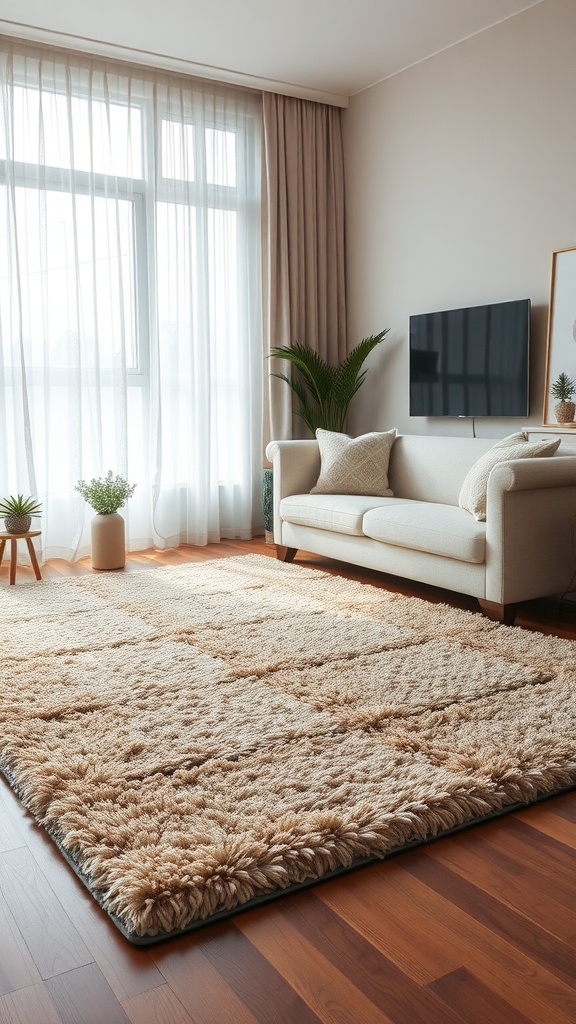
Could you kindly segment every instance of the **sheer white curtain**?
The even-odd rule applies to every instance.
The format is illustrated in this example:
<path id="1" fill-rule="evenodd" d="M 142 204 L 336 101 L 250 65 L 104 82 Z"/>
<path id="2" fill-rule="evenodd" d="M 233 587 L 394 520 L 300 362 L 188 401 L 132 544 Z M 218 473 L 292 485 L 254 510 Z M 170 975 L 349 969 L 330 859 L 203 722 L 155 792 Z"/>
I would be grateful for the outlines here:
<path id="1" fill-rule="evenodd" d="M 97 61 L 79 55 L 36 49 L 2 40 L 0 50 L 0 497 L 14 492 L 37 494 L 45 509 L 41 524 L 44 557 L 80 557 L 88 552 L 90 510 L 74 490 L 75 482 L 114 470 L 138 485 L 125 514 L 129 549 L 209 542 L 224 536 L 249 537 L 260 522 L 262 376 L 260 244 L 260 97 L 220 86 Z"/>

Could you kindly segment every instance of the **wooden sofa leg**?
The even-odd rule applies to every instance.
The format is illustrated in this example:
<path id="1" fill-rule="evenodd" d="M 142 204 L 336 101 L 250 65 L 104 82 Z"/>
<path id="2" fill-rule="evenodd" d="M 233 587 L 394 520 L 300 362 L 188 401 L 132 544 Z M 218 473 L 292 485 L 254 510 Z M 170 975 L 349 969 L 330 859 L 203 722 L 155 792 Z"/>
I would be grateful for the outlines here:
<path id="1" fill-rule="evenodd" d="M 282 561 L 288 563 L 292 562 L 296 554 L 298 549 L 290 547 L 280 545 L 276 545 L 276 550 L 277 558 Z"/>
<path id="2" fill-rule="evenodd" d="M 489 619 L 508 625 L 513 625 L 517 609 L 517 605 L 512 603 L 508 604 L 500 604 L 496 602 L 478 599 L 481 610 Z"/>

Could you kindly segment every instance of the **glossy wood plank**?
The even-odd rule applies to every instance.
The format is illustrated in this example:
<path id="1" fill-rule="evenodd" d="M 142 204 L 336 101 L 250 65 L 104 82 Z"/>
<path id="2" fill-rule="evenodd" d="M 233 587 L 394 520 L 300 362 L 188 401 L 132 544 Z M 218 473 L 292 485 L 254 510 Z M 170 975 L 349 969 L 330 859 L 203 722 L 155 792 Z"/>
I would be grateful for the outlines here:
<path id="1" fill-rule="evenodd" d="M 4 996 L 0 997 L 0 1024 L 63 1024 L 46 988 L 45 984 L 41 983 L 30 987 L 24 988 Z"/>
<path id="2" fill-rule="evenodd" d="M 272 1018 L 277 1024 L 318 1024 L 319 1019 L 262 953 L 257 950 L 233 924 L 227 922 L 213 927 L 203 941 L 203 954 L 260 1024 L 268 1024 Z M 258 985 L 253 983 L 258 978 Z"/>
<path id="3" fill-rule="evenodd" d="M 67 915 L 62 913 L 62 907 L 28 849 L 9 851 L 0 854 L 0 887 L 43 979 L 91 962 L 93 958 Z"/>
<path id="4" fill-rule="evenodd" d="M 342 1024 L 395 1024 L 392 1017 L 377 1007 L 362 991 L 359 986 L 329 960 L 328 956 L 294 926 L 284 905 L 275 903 L 237 917 L 236 926 L 265 956 L 321 1021 Z"/>
<path id="5" fill-rule="evenodd" d="M 558 796 L 554 801 L 553 808 L 555 814 L 560 816 L 571 822 L 576 822 L 576 805 L 572 799 L 572 795 L 570 792 L 566 794 Z"/>
<path id="6" fill-rule="evenodd" d="M 14 825 L 9 819 L 7 815 L 2 815 L 0 809 L 0 853 L 24 847 L 25 843 Z"/>
<path id="7" fill-rule="evenodd" d="M 435 996 L 414 982 L 388 958 L 377 950 L 357 932 L 348 927 L 313 892 L 294 897 L 275 909 L 284 920 L 293 925 L 303 940 L 307 941 L 347 978 L 354 979 L 354 985 L 361 990 L 365 997 L 396 1024 L 412 1024 L 414 1018 L 422 1024 L 462 1024 L 462 1017 L 441 1003 Z"/>
<path id="8" fill-rule="evenodd" d="M 77 900 L 73 902 L 65 901 L 68 916 L 82 938 L 91 955 L 118 1000 L 122 1000 L 153 989 L 164 984 L 165 980 L 154 964 L 148 951 L 137 947 L 129 943 L 116 928 L 105 913 L 87 892 L 88 899 L 86 903 Z M 53 877 L 52 870 L 48 876 Z M 70 871 L 64 863 L 63 867 Z"/>
<path id="9" fill-rule="evenodd" d="M 9 792 L 8 787 L 0 786 L 0 853 L 9 850 L 21 848 L 27 844 L 17 826 L 17 822 L 10 815 L 6 801 L 2 799 L 2 795 L 5 790 Z"/>
<path id="10" fill-rule="evenodd" d="M 0 995 L 4 995 L 41 982 L 41 977 L 20 931 L 2 893 L 0 891 Z"/>
<path id="11" fill-rule="evenodd" d="M 521 933 L 525 925 L 538 925 L 537 931 L 544 929 L 552 936 L 570 943 L 574 935 L 576 917 L 573 906 L 567 906 L 564 900 L 558 899 L 558 890 L 554 877 L 528 866 L 509 854 L 500 851 L 486 841 L 480 833 L 466 839 L 460 838 L 449 844 L 439 844 L 429 848 L 428 854 L 430 858 L 482 890 L 480 898 L 487 918 L 492 912 L 498 913 L 498 902 L 510 909 L 509 919 Z M 576 950 L 571 964 L 567 965 L 569 973 L 576 975 Z M 558 947 L 559 960 L 565 960 L 566 951 Z M 548 945 L 545 936 L 539 936 L 538 944 Z M 550 963 L 556 960 L 553 944 L 550 953 Z"/>
<path id="12" fill-rule="evenodd" d="M 421 887 L 422 892 L 436 892 L 442 907 L 442 923 L 457 940 L 461 949 L 462 963 L 488 986 L 496 983 L 498 992 L 517 1009 L 528 1017 L 532 1015 L 548 1024 L 567 1024 L 576 1020 L 576 994 L 572 979 L 565 980 L 545 967 L 531 955 L 518 947 L 497 919 L 485 922 L 482 907 L 478 907 L 475 900 L 462 899 L 455 876 L 445 876 L 440 882 L 437 872 L 428 869 L 435 867 L 424 852 L 417 851 L 408 856 L 402 867 L 405 876 Z"/>
<path id="13" fill-rule="evenodd" d="M 161 986 L 147 991 L 122 1001 L 122 1006 L 132 1024 L 195 1024 L 194 1020 L 176 997 L 169 985 L 165 983 Z"/>
<path id="14" fill-rule="evenodd" d="M 435 917 L 438 907 L 438 901 L 433 895 L 429 906 L 427 896 L 418 889 L 415 893 L 402 886 L 402 875 L 398 881 L 399 861 L 394 859 L 380 864 L 366 867 L 319 886 L 314 894 L 345 922 L 352 925 L 373 947 L 391 959 L 407 977 L 423 985 L 461 966 L 459 946 L 453 942 L 448 944 L 435 941 Z M 421 935 L 426 935 L 426 941 L 420 941 Z M 415 933 L 420 937 L 415 942 Z"/>
<path id="15" fill-rule="evenodd" d="M 128 943 L 69 867 L 63 858 L 51 856 L 37 844 L 33 848 L 33 855 L 60 901 L 65 907 L 69 918 L 118 999 L 122 1000 L 164 984 L 164 979 L 154 963 L 148 951 Z"/>
<path id="16" fill-rule="evenodd" d="M 526 913 L 519 912 L 506 901 L 492 894 L 490 890 L 499 863 L 493 861 L 487 872 L 482 864 L 475 863 L 474 884 L 462 874 L 454 870 L 453 860 L 458 858 L 441 852 L 442 844 L 438 844 L 435 850 L 422 852 L 420 856 L 410 858 L 404 865 L 405 870 L 455 905 L 473 916 L 475 921 L 481 923 L 525 955 L 568 983 L 576 977 L 576 952 L 569 943 L 576 929 L 576 915 L 573 908 L 568 908 L 558 929 L 564 931 L 567 942 L 562 941 L 535 922 L 531 910 L 530 879 L 524 891 Z M 562 909 L 554 900 L 551 911 L 560 917 Z M 513 884 L 513 865 L 509 864 L 510 880 Z M 549 923 L 551 928 L 555 926 L 551 917 Z M 453 844 L 449 849 L 458 849 Z"/>
<path id="17" fill-rule="evenodd" d="M 121 1005 L 115 997 L 96 964 L 90 964 L 83 967 L 63 973 L 44 982 L 63 1024 L 129 1024 L 129 1019 Z"/>
<path id="18" fill-rule="evenodd" d="M 354 873 L 352 885 L 372 907 L 375 916 L 386 914 L 392 904 L 398 912 L 402 907 L 406 915 L 406 934 L 411 937 L 416 965 L 421 955 L 425 960 L 431 945 L 452 954 L 454 968 L 465 966 L 487 986 L 495 985 L 497 991 L 518 1010 L 531 1018 L 531 1011 L 538 1015 L 535 1019 L 547 1024 L 572 1024 L 576 1018 L 576 990 L 573 984 L 562 981 L 481 922 L 475 919 L 473 906 L 465 911 L 450 900 L 450 893 L 440 894 L 410 872 L 410 861 L 421 855 L 418 850 L 397 857 L 381 866 L 381 875 L 372 873 L 364 879 L 362 870 Z M 405 950 L 400 951 L 398 963 L 394 949 L 390 947 L 387 954 L 401 967 L 404 962 Z"/>
<path id="19" fill-rule="evenodd" d="M 521 864 L 534 869 L 554 881 L 558 900 L 567 905 L 576 905 L 576 859 L 571 848 L 542 832 L 530 824 L 531 819 L 521 820 L 514 814 L 505 819 L 496 830 L 490 825 L 482 829 L 479 838 L 491 848 L 498 850 L 516 860 Z M 576 808 L 576 790 L 571 796 Z"/>
<path id="20" fill-rule="evenodd" d="M 153 959 L 180 1003 L 190 1012 L 196 1024 L 223 1024 L 228 1021 L 238 1024 L 258 1024 L 258 1020 L 236 994 L 205 954 L 204 947 L 210 942 L 209 927 L 204 931 L 159 945 L 152 950 Z M 253 981 L 254 989 L 259 992 L 259 981 L 256 977 Z"/>
<path id="21" fill-rule="evenodd" d="M 518 812 L 517 817 L 519 821 L 528 823 L 530 827 L 539 831 L 576 851 L 576 836 L 570 821 L 555 812 L 553 805 L 547 801 L 535 806 L 528 811 L 528 809 Z"/>
<path id="22" fill-rule="evenodd" d="M 460 1013 L 466 1024 L 531 1024 L 531 1019 L 519 1012 L 487 986 L 483 984 L 468 970 L 461 968 L 431 983 L 428 988 L 444 1001 L 445 1005 Z"/>
<path id="23" fill-rule="evenodd" d="M 70 917 L 110 987 L 118 999 L 122 1000 L 150 991 L 164 984 L 165 980 L 153 962 L 149 952 L 128 943 L 97 904 L 92 899 L 89 904 L 70 913 Z"/>
<path id="24" fill-rule="evenodd" d="M 83 940 L 93 959 L 98 965 L 110 986 L 119 1000 L 131 997 L 156 986 L 164 984 L 164 979 L 154 964 L 147 950 L 136 947 L 127 942 L 68 865 L 44 830 L 38 826 L 8 788 L 4 780 L 0 779 L 0 789 L 7 812 L 17 816 L 20 831 L 25 835 L 31 854 L 61 905 L 66 907 L 67 916 Z"/>

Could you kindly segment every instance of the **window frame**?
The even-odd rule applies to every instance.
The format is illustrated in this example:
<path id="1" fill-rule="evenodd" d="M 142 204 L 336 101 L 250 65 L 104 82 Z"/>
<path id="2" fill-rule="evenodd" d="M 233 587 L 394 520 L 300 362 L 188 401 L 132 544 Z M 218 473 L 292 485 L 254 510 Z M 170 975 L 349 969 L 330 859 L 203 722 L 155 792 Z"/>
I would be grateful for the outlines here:
<path id="1" fill-rule="evenodd" d="M 161 134 L 163 121 L 173 121 L 168 104 L 154 106 L 143 78 L 143 89 L 131 91 L 130 106 L 140 109 L 141 164 L 144 176 L 139 178 L 53 165 L 40 165 L 0 157 L 0 184 L 41 191 L 94 196 L 132 203 L 131 293 L 134 311 L 134 340 L 135 365 L 126 368 L 127 383 L 132 386 L 148 387 L 150 382 L 151 347 L 150 326 L 157 322 L 156 266 L 157 262 L 156 204 L 162 202 L 194 207 L 202 234 L 205 230 L 209 210 L 237 212 L 237 249 L 244 244 L 243 236 L 250 231 L 251 214 L 258 214 L 258 188 L 254 141 L 256 132 L 255 113 L 247 112 L 235 125 L 223 116 L 207 117 L 202 110 L 202 130 L 194 131 L 194 157 L 195 181 L 166 178 L 162 173 L 162 145 Z M 206 182 L 205 133 L 207 129 L 234 133 L 236 157 L 236 182 L 234 186 Z M 39 91 L 67 95 L 66 89 L 56 83 L 32 85 L 26 76 L 15 73 L 14 80 L 17 85 Z M 72 88 L 72 95 L 81 99 L 103 101 L 78 84 Z M 190 96 L 193 107 L 201 102 L 190 83 Z M 184 122 L 197 126 L 198 119 L 193 116 L 179 119 L 176 124 Z M 208 281 L 199 281 L 199 294 L 208 295 Z M 113 369 L 99 368 L 103 384 Z M 239 300 L 249 291 L 238 279 Z M 249 212 L 243 218 L 240 207 L 246 205 Z M 247 204 L 238 198 L 242 194 L 249 197 Z M 125 106 L 129 104 L 113 100 L 114 105 Z M 63 378 L 71 371 L 62 368 Z M 246 176 L 241 173 L 248 167 Z M 197 244 L 201 250 L 201 238 Z"/>

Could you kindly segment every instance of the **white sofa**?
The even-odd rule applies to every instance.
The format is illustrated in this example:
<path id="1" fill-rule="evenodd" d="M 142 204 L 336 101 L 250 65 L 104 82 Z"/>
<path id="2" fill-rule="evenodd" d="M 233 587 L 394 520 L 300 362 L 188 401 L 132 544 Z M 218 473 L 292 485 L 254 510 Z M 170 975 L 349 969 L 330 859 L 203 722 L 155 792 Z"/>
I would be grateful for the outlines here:
<path id="1" fill-rule="evenodd" d="M 320 455 L 317 440 L 273 441 L 267 446 L 267 455 L 273 466 L 274 498 L 274 540 L 280 560 L 291 561 L 299 549 L 474 596 L 487 616 L 512 623 L 517 602 L 562 593 L 568 585 L 575 569 L 572 542 L 573 517 L 576 513 L 576 450 L 567 447 L 546 458 L 518 459 L 498 464 L 488 477 L 486 522 L 480 522 L 457 504 L 462 482 L 475 461 L 494 444 L 494 440 L 403 434 L 396 439 L 390 456 L 389 482 L 395 496 L 385 497 L 309 493 L 320 473 Z"/>

